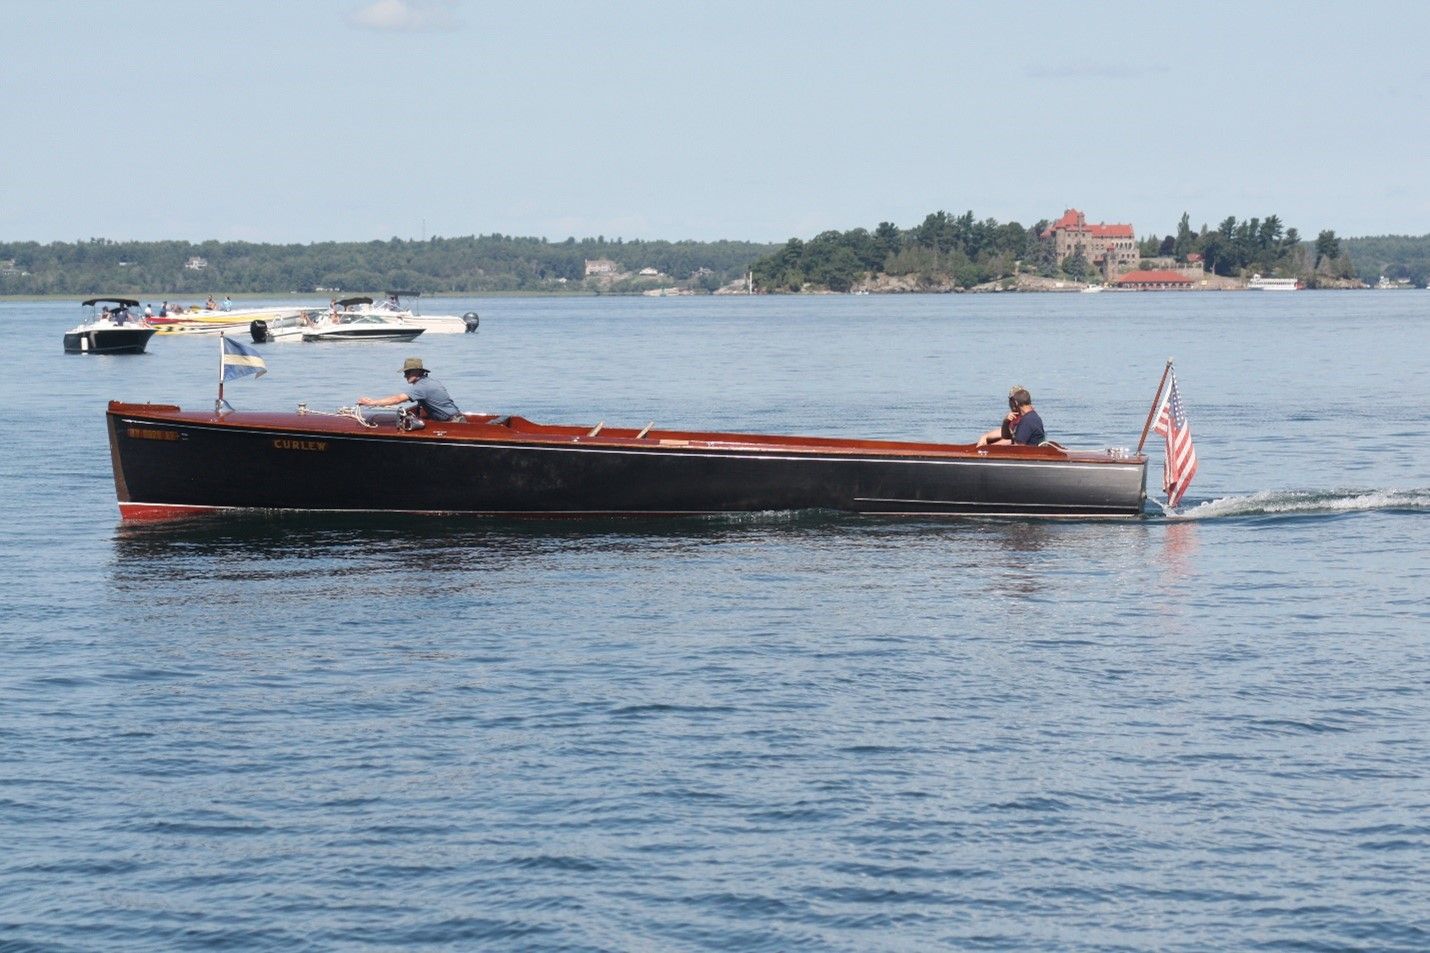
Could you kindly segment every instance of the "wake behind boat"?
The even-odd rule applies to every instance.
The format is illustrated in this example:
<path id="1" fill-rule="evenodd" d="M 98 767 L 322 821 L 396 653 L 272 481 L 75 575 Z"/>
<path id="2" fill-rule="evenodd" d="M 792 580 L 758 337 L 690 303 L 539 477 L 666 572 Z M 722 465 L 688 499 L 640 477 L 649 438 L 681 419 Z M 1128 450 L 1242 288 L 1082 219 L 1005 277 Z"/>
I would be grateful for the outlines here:
<path id="1" fill-rule="evenodd" d="M 991 516 L 1134 517 L 1143 513 L 1147 457 L 1122 451 L 1070 451 L 1054 446 L 996 446 L 794 436 L 540 424 L 517 416 L 469 415 L 466 423 L 423 421 L 392 411 L 284 412 L 185 411 L 175 405 L 110 402 L 106 418 L 120 515 L 127 520 L 163 519 L 235 510 L 374 512 L 500 516 L 670 516 L 817 509 L 886 516 Z"/>

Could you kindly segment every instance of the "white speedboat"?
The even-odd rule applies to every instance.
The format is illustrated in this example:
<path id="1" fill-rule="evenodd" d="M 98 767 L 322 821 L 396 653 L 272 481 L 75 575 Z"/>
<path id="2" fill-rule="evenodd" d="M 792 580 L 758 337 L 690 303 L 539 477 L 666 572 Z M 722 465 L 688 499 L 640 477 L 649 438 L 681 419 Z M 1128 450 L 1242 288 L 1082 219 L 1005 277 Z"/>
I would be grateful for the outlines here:
<path id="1" fill-rule="evenodd" d="M 404 298 L 414 301 L 420 296 L 419 292 L 394 290 L 385 292 L 385 299 L 382 303 L 373 305 L 373 310 L 400 315 L 404 323 L 419 327 L 430 333 L 450 334 L 475 332 L 479 325 L 479 315 L 474 311 L 470 311 L 460 316 L 452 315 L 422 315 L 414 304 L 405 306 L 403 302 Z"/>
<path id="2" fill-rule="evenodd" d="M 291 311 L 253 319 L 249 325 L 249 332 L 254 342 L 260 343 L 279 341 L 300 341 L 304 332 L 316 328 L 319 324 L 324 312 L 314 309 Z"/>
<path id="3" fill-rule="evenodd" d="M 379 312 L 346 310 L 329 312 L 316 322 L 300 330 L 301 341 L 310 342 L 353 341 L 410 341 L 423 334 L 425 329 L 407 324 L 395 316 L 385 316 Z"/>
<path id="4" fill-rule="evenodd" d="M 222 332 L 241 332 L 244 327 L 251 327 L 255 321 L 263 321 L 271 325 L 280 323 L 285 319 L 295 319 L 303 313 L 303 309 L 288 307 L 258 307 L 226 311 L 218 310 L 188 311 L 151 319 L 160 335 L 183 334 L 216 334 Z"/>
<path id="5" fill-rule="evenodd" d="M 112 354 L 142 354 L 156 330 L 145 323 L 138 311 L 139 302 L 133 299 L 111 298 L 97 298 L 82 302 L 82 306 L 91 309 L 88 320 L 65 333 L 63 340 L 64 352 L 69 353 Z M 98 315 L 94 313 L 97 305 L 102 309 Z"/>

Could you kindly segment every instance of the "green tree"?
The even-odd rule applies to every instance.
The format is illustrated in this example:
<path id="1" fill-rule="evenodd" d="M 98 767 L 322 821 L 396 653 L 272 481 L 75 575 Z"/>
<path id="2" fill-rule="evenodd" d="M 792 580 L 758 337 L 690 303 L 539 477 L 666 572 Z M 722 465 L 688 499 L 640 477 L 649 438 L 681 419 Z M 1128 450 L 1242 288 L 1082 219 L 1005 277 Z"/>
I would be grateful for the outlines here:
<path id="1" fill-rule="evenodd" d="M 1025 254 L 1025 250 L 1028 245 L 1028 231 L 1019 223 L 1015 221 L 1001 226 L 996 229 L 994 244 L 1000 254 L 1005 253 L 1013 259 L 1021 259 Z"/>
<path id="2" fill-rule="evenodd" d="M 1193 249 L 1194 236 L 1190 228 L 1188 212 L 1184 212 L 1179 222 L 1172 252 L 1174 256 L 1180 260 L 1185 261 L 1187 256 Z"/>
<path id="3" fill-rule="evenodd" d="M 915 243 L 938 252 L 948 252 L 954 245 L 954 224 L 947 212 L 941 210 L 934 213 L 930 213 L 914 231 L 913 236 Z"/>
<path id="4" fill-rule="evenodd" d="M 1206 268 L 1216 274 L 1227 274 L 1223 269 L 1224 252 L 1228 245 L 1228 240 L 1219 229 L 1201 236 L 1200 241 L 1201 250 Z"/>
<path id="5" fill-rule="evenodd" d="M 898 252 L 902 244 L 902 235 L 898 227 L 891 222 L 885 221 L 878 224 L 874 233 L 874 240 L 881 254 L 880 267 L 892 256 Z"/>
<path id="6" fill-rule="evenodd" d="M 1092 267 L 1087 258 L 1082 247 L 1078 246 L 1064 261 L 1062 265 L 1063 271 L 1071 278 L 1078 281 L 1086 281 L 1093 271 Z"/>
<path id="7" fill-rule="evenodd" d="M 1279 217 L 1273 214 L 1269 216 L 1262 222 L 1258 235 L 1258 243 L 1265 249 L 1278 249 L 1283 233 L 1283 226 Z"/>
<path id="8" fill-rule="evenodd" d="M 1339 258 L 1341 250 L 1340 243 L 1333 230 L 1323 230 L 1319 234 L 1315 244 L 1316 255 L 1314 268 L 1319 269 L 1323 260 L 1329 259 L 1334 260 Z"/>

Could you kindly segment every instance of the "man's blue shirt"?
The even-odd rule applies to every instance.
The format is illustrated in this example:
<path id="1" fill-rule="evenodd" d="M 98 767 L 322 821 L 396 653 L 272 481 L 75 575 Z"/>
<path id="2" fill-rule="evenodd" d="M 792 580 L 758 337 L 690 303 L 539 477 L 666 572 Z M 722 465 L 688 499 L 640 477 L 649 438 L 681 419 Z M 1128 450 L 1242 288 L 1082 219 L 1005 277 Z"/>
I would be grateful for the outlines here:
<path id="1" fill-rule="evenodd" d="M 1046 436 L 1043 424 L 1039 415 L 1036 411 L 1028 411 L 1021 416 L 1014 431 L 1012 439 L 1015 444 L 1032 445 L 1036 446 L 1044 441 Z"/>
<path id="2" fill-rule="evenodd" d="M 409 399 L 418 403 L 427 416 L 434 420 L 441 421 L 449 420 L 460 415 L 460 411 L 444 386 L 428 377 L 423 377 L 416 382 L 407 384 L 403 391 Z"/>

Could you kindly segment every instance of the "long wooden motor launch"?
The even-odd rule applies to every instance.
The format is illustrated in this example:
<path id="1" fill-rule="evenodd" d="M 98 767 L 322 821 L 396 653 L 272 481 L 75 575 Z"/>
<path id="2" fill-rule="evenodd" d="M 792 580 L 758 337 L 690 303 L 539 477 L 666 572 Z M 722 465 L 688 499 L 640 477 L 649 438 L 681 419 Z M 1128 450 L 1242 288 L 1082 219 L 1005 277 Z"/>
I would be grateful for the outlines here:
<path id="1" fill-rule="evenodd" d="M 1143 512 L 1147 457 L 1119 450 L 1073 451 L 1054 446 L 977 446 L 900 441 L 539 424 L 517 416 L 470 415 L 463 423 L 420 421 L 401 413 L 311 412 L 302 405 L 294 412 L 185 411 L 174 405 L 110 402 L 106 418 L 120 514 L 126 519 L 161 519 L 232 510 L 371 512 L 521 516 L 658 516 L 817 509 L 894 516 L 950 516 L 1137 517 Z"/>

